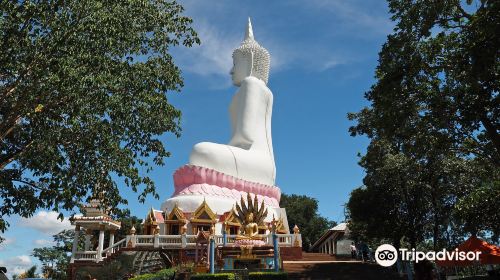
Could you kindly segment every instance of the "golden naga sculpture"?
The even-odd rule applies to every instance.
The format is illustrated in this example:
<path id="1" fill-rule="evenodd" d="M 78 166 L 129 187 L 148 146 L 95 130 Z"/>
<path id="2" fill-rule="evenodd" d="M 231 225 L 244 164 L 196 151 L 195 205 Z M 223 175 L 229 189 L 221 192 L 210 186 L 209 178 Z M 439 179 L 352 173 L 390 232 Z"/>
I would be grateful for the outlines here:
<path id="1" fill-rule="evenodd" d="M 242 226 L 243 231 L 243 235 L 239 235 L 236 239 L 247 239 L 258 240 L 262 239 L 258 234 L 258 226 L 263 224 L 263 222 L 268 213 L 263 200 L 259 208 L 257 196 L 254 196 L 253 202 L 250 194 L 248 192 L 247 196 L 247 200 L 246 204 L 242 195 L 240 205 L 236 204 L 235 216 Z"/>

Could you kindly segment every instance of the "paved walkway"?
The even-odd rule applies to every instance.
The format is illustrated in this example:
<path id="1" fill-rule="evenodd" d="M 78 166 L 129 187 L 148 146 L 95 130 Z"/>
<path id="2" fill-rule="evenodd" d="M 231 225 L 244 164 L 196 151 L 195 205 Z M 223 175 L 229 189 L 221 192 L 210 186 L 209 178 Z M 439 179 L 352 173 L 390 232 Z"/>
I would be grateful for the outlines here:
<path id="1" fill-rule="evenodd" d="M 335 280 L 355 280 L 359 279 L 374 280 L 402 280 L 395 271 L 380 266 L 376 264 L 370 264 L 357 261 L 353 261 L 349 259 L 339 259 L 325 254 L 311 253 L 303 253 L 303 259 L 299 261 L 285 261 L 284 264 L 285 271 L 289 272 L 289 279 L 306 279 Z"/>

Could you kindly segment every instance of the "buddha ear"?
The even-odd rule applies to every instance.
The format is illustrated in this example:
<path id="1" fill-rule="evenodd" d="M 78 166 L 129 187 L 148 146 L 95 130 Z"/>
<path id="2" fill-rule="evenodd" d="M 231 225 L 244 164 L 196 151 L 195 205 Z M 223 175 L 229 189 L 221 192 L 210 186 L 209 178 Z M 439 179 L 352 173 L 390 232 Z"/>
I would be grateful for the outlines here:
<path id="1" fill-rule="evenodd" d="M 253 65 L 254 59 L 254 55 L 253 51 L 250 51 L 250 71 L 249 76 L 252 76 L 253 72 Z"/>

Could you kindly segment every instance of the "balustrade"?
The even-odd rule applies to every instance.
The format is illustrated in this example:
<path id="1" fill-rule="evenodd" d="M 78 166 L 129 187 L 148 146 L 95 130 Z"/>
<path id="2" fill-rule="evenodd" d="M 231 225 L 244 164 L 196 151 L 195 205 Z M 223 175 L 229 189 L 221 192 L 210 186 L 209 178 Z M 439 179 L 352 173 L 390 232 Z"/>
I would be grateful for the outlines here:
<path id="1" fill-rule="evenodd" d="M 158 236 L 159 242 L 159 246 L 167 246 L 182 247 L 182 236 L 180 235 L 160 235 Z"/>
<path id="2" fill-rule="evenodd" d="M 107 248 L 102 251 L 102 257 L 97 259 L 98 251 L 78 251 L 74 253 L 73 259 L 79 261 L 98 261 L 126 247 L 131 246 L 126 242 L 130 240 L 135 240 L 135 246 L 157 248 L 157 247 L 176 248 L 193 248 L 196 244 L 197 235 L 130 235 L 125 238 L 117 242 L 112 246 Z M 300 238 L 300 234 L 277 234 L 278 240 L 278 245 L 281 247 L 290 247 L 294 246 L 294 241 Z M 226 235 L 226 244 L 234 244 L 238 235 Z M 216 245 L 223 245 L 223 235 L 215 235 L 214 237 Z M 272 234 L 267 235 L 260 235 L 267 244 L 272 244 Z"/>
<path id="3" fill-rule="evenodd" d="M 74 257 L 75 260 L 86 261 L 95 261 L 97 258 L 97 251 L 76 251 Z"/>

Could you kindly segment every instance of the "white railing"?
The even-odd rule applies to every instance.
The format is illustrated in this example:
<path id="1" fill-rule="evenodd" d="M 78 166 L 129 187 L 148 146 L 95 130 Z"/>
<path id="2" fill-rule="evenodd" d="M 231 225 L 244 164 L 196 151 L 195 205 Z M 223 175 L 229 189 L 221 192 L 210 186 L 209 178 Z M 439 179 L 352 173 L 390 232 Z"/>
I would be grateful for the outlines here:
<path id="1" fill-rule="evenodd" d="M 277 234 L 278 240 L 278 245 L 284 247 L 290 247 L 295 245 L 293 243 L 296 237 L 295 234 Z M 272 234 L 269 234 L 265 235 L 260 235 L 260 236 L 265 243 L 271 245 L 273 244 L 272 238 Z M 237 239 L 237 235 L 226 235 L 226 244 L 233 244 Z M 216 244 L 221 246 L 224 242 L 223 238 L 224 239 L 223 235 L 215 235 Z M 299 238 L 300 240 L 300 234 L 298 234 Z"/>
<path id="2" fill-rule="evenodd" d="M 73 255 L 74 260 L 83 261 L 95 261 L 97 258 L 97 251 L 76 251 L 74 257 Z"/>
<path id="3" fill-rule="evenodd" d="M 215 240 L 216 244 L 223 244 L 223 235 L 215 235 Z"/>
<path id="4" fill-rule="evenodd" d="M 289 247 L 293 246 L 293 240 L 294 234 L 277 234 L 278 240 L 278 245 L 284 247 Z"/>
<path id="5" fill-rule="evenodd" d="M 105 256 L 109 255 L 117 251 L 121 248 L 126 247 L 126 238 L 123 239 L 115 243 L 110 247 L 107 248 L 103 250 L 103 254 L 105 254 Z"/>
<path id="6" fill-rule="evenodd" d="M 186 235 L 186 246 L 187 246 L 191 247 L 196 245 L 196 241 L 197 237 L 196 235 Z"/>
<path id="7" fill-rule="evenodd" d="M 182 236 L 180 235 L 160 235 L 158 236 L 159 242 L 159 246 L 165 246 L 178 247 L 182 247 Z"/>
<path id="8" fill-rule="evenodd" d="M 77 251 L 72 257 L 72 261 L 94 261 L 98 262 L 125 247 L 143 247 L 157 248 L 161 247 L 172 248 L 194 248 L 196 244 L 197 235 L 128 235 L 127 237 L 115 243 L 111 246 L 103 250 L 101 256 L 99 257 L 96 251 Z M 283 247 L 301 247 L 302 243 L 301 234 L 277 234 L 278 242 L 278 246 Z M 267 235 L 260 235 L 265 243 L 272 246 L 273 244 L 272 234 Z M 234 244 L 238 235 L 226 235 L 226 244 Z M 214 237 L 217 245 L 221 245 L 224 244 L 224 235 L 215 235 Z"/>
<path id="9" fill-rule="evenodd" d="M 137 246 L 148 247 L 190 247 L 195 246 L 197 237 L 196 235 L 131 235 L 120 241 L 110 248 L 103 250 L 103 252 L 107 252 L 110 250 L 119 246 L 126 247 L 125 240 L 133 240 L 133 247 Z M 296 236 L 293 234 L 277 234 L 278 241 L 278 245 L 284 247 L 290 247 L 295 245 L 293 244 L 297 237 L 300 239 L 300 233 Z M 234 244 L 237 239 L 238 235 L 226 235 L 226 244 Z M 260 235 L 266 244 L 272 245 L 272 234 L 267 235 Z M 217 245 L 222 245 L 224 237 L 223 235 L 215 235 L 215 240 Z"/>
<path id="10" fill-rule="evenodd" d="M 146 246 L 153 245 L 154 243 L 154 235 L 137 235 L 136 237 L 135 246 Z"/>

